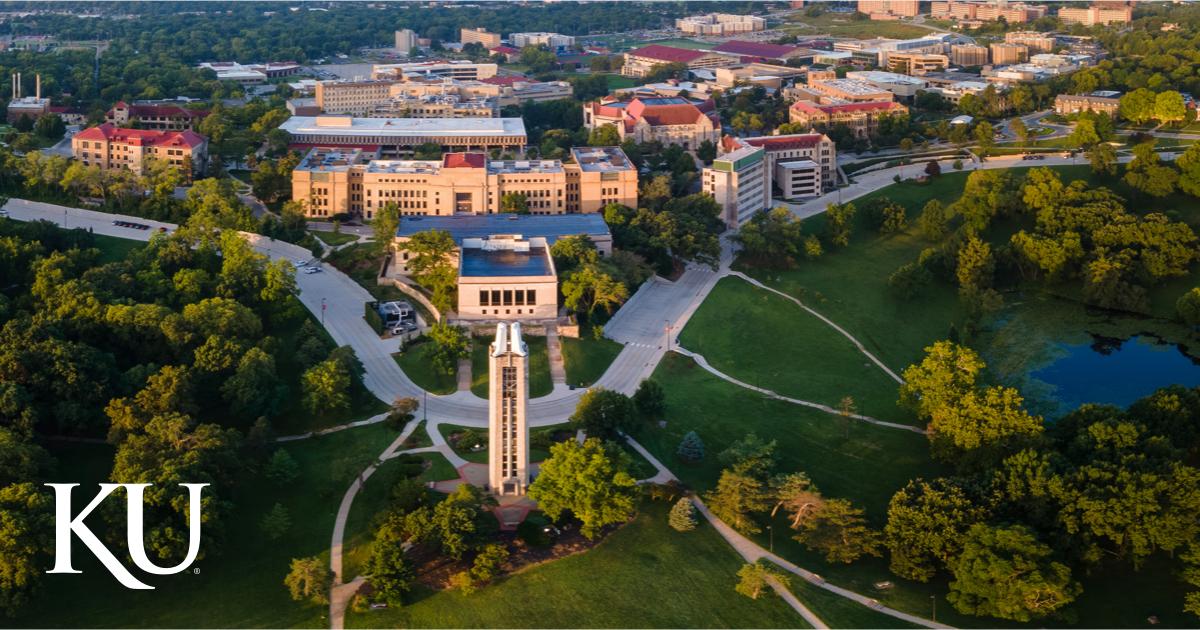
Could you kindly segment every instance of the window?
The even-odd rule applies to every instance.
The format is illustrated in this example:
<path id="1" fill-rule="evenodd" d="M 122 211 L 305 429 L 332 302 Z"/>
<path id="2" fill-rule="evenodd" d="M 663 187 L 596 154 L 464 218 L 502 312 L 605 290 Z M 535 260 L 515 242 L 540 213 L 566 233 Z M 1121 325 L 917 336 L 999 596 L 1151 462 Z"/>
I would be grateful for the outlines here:
<path id="1" fill-rule="evenodd" d="M 503 306 L 511 306 L 513 303 L 513 290 L 503 290 Z"/>
<path id="2" fill-rule="evenodd" d="M 481 306 L 489 306 L 489 292 L 485 290 L 479 290 L 479 300 Z"/>
<path id="3" fill-rule="evenodd" d="M 537 304 L 536 297 L 536 290 L 526 290 L 526 303 L 531 306 Z"/>
<path id="4" fill-rule="evenodd" d="M 490 303 L 497 306 L 501 304 L 501 296 L 500 298 L 501 292 L 498 290 L 491 290 L 491 299 Z"/>

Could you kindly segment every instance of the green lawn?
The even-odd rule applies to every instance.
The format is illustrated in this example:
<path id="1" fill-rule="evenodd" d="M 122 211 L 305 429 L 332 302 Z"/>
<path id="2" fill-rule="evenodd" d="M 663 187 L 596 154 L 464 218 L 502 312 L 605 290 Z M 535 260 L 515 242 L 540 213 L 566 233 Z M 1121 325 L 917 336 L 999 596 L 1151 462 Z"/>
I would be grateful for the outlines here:
<path id="1" fill-rule="evenodd" d="M 486 464 L 488 460 L 488 448 L 487 429 L 479 427 L 470 427 L 448 424 L 440 424 L 439 429 L 442 435 L 451 446 L 455 453 L 469 462 Z M 478 433 L 481 438 L 479 442 L 482 447 L 478 450 L 470 450 L 466 448 L 457 448 L 449 438 L 455 432 L 469 428 Z M 545 449 L 531 446 L 529 454 L 530 462 L 540 462 L 548 458 L 549 452 Z M 536 429 L 531 429 L 531 432 L 544 429 L 550 427 L 540 427 Z M 566 425 L 552 425 L 556 427 L 562 427 Z"/>
<path id="2" fill-rule="evenodd" d="M 814 585 L 796 576 L 790 576 L 790 589 L 811 611 L 832 628 L 861 628 L 866 629 L 881 628 L 917 628 L 921 627 L 873 610 L 860 604 Z"/>
<path id="3" fill-rule="evenodd" d="M 678 533 L 666 526 L 667 505 L 646 503 L 635 521 L 614 533 L 595 548 L 584 553 L 526 569 L 468 596 L 449 591 L 416 593 L 404 607 L 348 614 L 346 627 L 495 627 L 550 628 L 580 627 L 613 628 L 644 627 L 656 628 L 807 627 L 803 620 L 776 596 L 751 600 L 735 593 L 736 573 L 743 562 L 710 526 L 704 525 L 689 533 Z"/>
<path id="4" fill-rule="evenodd" d="M 642 44 L 646 46 L 651 45 L 659 45 L 677 48 L 700 50 L 706 50 L 711 49 L 718 44 L 683 38 L 675 38 L 673 39 L 666 39 L 647 41 Z"/>
<path id="5" fill-rule="evenodd" d="M 933 30 L 898 21 L 853 20 L 849 14 L 826 13 L 815 17 L 800 15 L 792 16 L 787 24 L 782 27 L 789 34 L 793 33 L 799 36 L 809 36 L 819 34 L 864 39 L 880 37 L 904 39 L 921 37 L 935 32 Z"/>
<path id="6" fill-rule="evenodd" d="M 105 264 L 125 260 L 131 252 L 147 245 L 144 241 L 114 237 L 100 234 L 93 234 L 94 246 L 101 251 L 100 263 Z"/>
<path id="7" fill-rule="evenodd" d="M 635 79 L 617 74 L 607 74 L 606 77 L 607 88 L 610 92 L 619 89 L 634 87 L 639 84 Z"/>
<path id="8" fill-rule="evenodd" d="M 435 369 L 431 356 L 435 346 L 432 342 L 423 338 L 419 338 L 407 346 L 403 351 L 395 356 L 397 363 L 405 373 L 416 385 L 434 394 L 449 394 L 457 391 L 457 368 L 454 374 L 446 374 Z"/>
<path id="9" fill-rule="evenodd" d="M 587 387 L 597 382 L 622 350 L 622 345 L 606 338 L 596 339 L 592 337 L 590 331 L 581 331 L 581 338 L 559 337 L 568 385 L 579 387 Z"/>
<path id="10" fill-rule="evenodd" d="M 74 565 L 81 575 L 43 575 L 43 593 L 17 617 L 8 620 L 7 626 L 22 627 L 328 627 L 327 607 L 292 602 L 282 582 L 292 558 L 317 555 L 327 560 L 332 523 L 342 495 L 361 467 L 376 457 L 397 435 L 381 423 L 284 445 L 300 466 L 301 476 L 284 487 L 275 486 L 256 471 L 246 471 L 224 495 L 235 505 L 220 534 L 221 544 L 193 565 L 199 572 L 187 571 L 166 577 L 139 575 L 157 590 L 137 591 L 124 588 L 88 553 L 79 548 Z M 106 445 L 51 442 L 46 445 L 60 463 L 51 481 L 82 483 L 77 501 L 91 500 L 97 482 L 106 480 L 112 464 L 113 449 Z M 293 527 L 279 540 L 269 540 L 259 531 L 258 522 L 277 501 L 290 511 Z M 106 534 L 99 518 L 91 518 L 89 524 L 101 539 Z"/>
<path id="11" fill-rule="evenodd" d="M 728 277 L 720 280 L 684 329 L 679 340 L 684 348 L 704 355 L 712 366 L 744 382 L 796 398 L 825 404 L 837 408 L 845 395 L 852 397 L 858 412 L 885 420 L 906 422 L 915 421 L 912 414 L 896 405 L 898 384 L 860 352 L 851 342 L 827 324 L 785 298 L 756 287 L 737 277 Z"/>
<path id="12" fill-rule="evenodd" d="M 355 241 L 358 239 L 358 235 L 339 232 L 312 231 L 311 234 L 322 241 L 327 245 L 332 246 L 336 246 Z"/>
<path id="13" fill-rule="evenodd" d="M 552 392 L 553 384 L 550 373 L 548 354 L 545 337 L 539 336 L 523 335 L 529 351 L 529 397 L 534 398 L 545 396 Z M 488 397 L 489 372 L 488 357 L 488 349 L 491 338 L 484 336 L 476 336 L 473 340 L 471 357 L 472 367 L 472 380 L 471 391 L 477 396 L 484 398 Z"/>

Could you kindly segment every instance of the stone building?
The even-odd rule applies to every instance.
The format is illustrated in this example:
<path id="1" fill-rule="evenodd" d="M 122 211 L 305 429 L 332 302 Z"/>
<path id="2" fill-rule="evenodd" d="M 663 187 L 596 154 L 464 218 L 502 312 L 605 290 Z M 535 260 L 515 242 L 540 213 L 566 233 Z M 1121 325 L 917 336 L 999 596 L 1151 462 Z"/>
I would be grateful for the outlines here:
<path id="1" fill-rule="evenodd" d="M 489 420 L 488 489 L 495 494 L 502 496 L 524 495 L 530 482 L 529 459 L 529 431 L 526 416 L 529 388 L 528 346 L 522 340 L 520 323 L 497 324 L 496 335 L 489 347 Z"/>

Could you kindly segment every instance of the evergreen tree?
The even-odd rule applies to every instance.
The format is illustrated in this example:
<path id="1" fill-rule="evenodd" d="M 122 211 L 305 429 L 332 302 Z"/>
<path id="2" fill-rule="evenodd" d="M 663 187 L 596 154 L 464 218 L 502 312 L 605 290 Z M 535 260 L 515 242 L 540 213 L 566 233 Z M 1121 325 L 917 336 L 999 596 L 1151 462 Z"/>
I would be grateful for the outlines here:
<path id="1" fill-rule="evenodd" d="M 692 462 L 697 462 L 703 459 L 705 455 L 705 446 L 699 435 L 693 430 L 684 435 L 677 449 L 677 455 L 683 459 Z"/>
<path id="2" fill-rule="evenodd" d="M 689 498 L 683 496 L 675 504 L 670 511 L 669 516 L 669 525 L 677 531 L 684 532 L 694 530 L 697 524 L 694 506 Z"/>

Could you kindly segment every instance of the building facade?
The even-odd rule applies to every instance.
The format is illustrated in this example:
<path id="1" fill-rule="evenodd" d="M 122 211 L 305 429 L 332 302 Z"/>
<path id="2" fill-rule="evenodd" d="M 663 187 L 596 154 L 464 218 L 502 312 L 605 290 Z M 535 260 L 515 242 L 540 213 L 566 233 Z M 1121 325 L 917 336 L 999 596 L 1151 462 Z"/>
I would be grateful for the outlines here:
<path id="1" fill-rule="evenodd" d="M 1025 46 L 1020 44 L 998 43 L 993 43 L 989 46 L 991 57 L 991 63 L 995 65 L 1011 65 L 1026 62 L 1029 57 L 1029 49 Z"/>
<path id="2" fill-rule="evenodd" d="M 131 105 L 119 100 L 105 115 L 106 122 L 119 126 L 130 126 L 136 124 L 138 128 L 165 131 L 181 131 L 185 129 L 195 129 L 201 120 L 210 113 L 206 110 L 191 109 L 174 104 L 140 102 L 136 101 Z"/>
<path id="3" fill-rule="evenodd" d="M 460 29 L 460 40 L 461 44 L 477 43 L 481 44 L 485 49 L 489 49 L 501 45 L 501 34 L 488 32 L 486 28 L 479 27 L 472 29 L 464 28 Z"/>
<path id="4" fill-rule="evenodd" d="M 178 131 L 162 131 L 120 128 L 107 123 L 78 132 L 71 140 L 74 157 L 87 166 L 97 166 L 104 170 L 123 168 L 141 175 L 150 160 L 159 160 L 183 171 L 189 179 L 194 175 L 202 173 L 207 163 L 208 151 L 208 142 L 206 138 L 190 130 Z"/>
<path id="5" fill-rule="evenodd" d="M 526 408 L 529 396 L 528 348 L 521 336 L 520 323 L 506 324 L 498 324 L 495 338 L 489 347 L 489 378 L 488 483 L 490 492 L 502 496 L 524 496 L 530 481 L 529 470 L 529 432 L 526 417 Z"/>
<path id="6" fill-rule="evenodd" d="M 885 55 L 886 59 L 886 68 L 891 72 L 909 75 L 921 75 L 929 72 L 943 70 L 949 65 L 949 58 L 946 54 L 934 53 L 889 52 Z"/>
<path id="7" fill-rule="evenodd" d="M 817 133 L 757 137 L 740 139 L 741 143 L 762 148 L 765 152 L 766 167 L 775 189 L 786 199 L 793 199 L 819 195 L 834 189 L 837 184 L 837 168 L 836 145 L 827 135 Z M 811 168 L 802 163 L 811 163 L 815 169 L 811 184 L 803 186 L 793 177 L 782 177 L 779 166 L 800 162 L 801 166 L 786 166 L 784 170 L 793 171 L 798 168 Z M 721 150 L 736 146 L 727 136 L 722 142 Z"/>
<path id="8" fill-rule="evenodd" d="M 456 309 L 457 320 L 554 320 L 557 316 L 557 277 L 548 241 L 540 238 L 529 238 L 519 234 L 499 234 L 481 238 L 464 239 L 459 249 L 458 299 Z"/>
<path id="9" fill-rule="evenodd" d="M 973 44 L 958 44 L 951 46 L 950 60 L 954 65 L 970 67 L 987 65 L 989 62 L 989 51 L 987 47 Z"/>
<path id="10" fill-rule="evenodd" d="M 403 29 L 394 31 L 394 49 L 398 54 L 409 55 L 417 45 L 417 36 L 415 32 L 410 29 Z"/>
<path id="11" fill-rule="evenodd" d="M 900 17 L 914 17 L 919 15 L 919 2 L 915 0 L 857 0 L 857 11 L 869 16 L 876 15 L 890 15 Z"/>
<path id="12" fill-rule="evenodd" d="M 522 153 L 527 141 L 523 119 L 516 118 L 371 118 L 329 115 L 311 117 L 293 116 L 279 126 L 290 134 L 292 149 L 302 150 L 315 147 L 336 147 L 359 148 L 385 155 L 408 155 L 415 147 L 428 144 L 437 145 L 444 151 L 489 151 L 494 149 L 504 152 Z"/>
<path id="13" fill-rule="evenodd" d="M 1015 3 L 974 1 L 936 1 L 931 4 L 931 17 L 942 19 L 954 19 L 964 21 L 974 21 L 985 22 L 998 20 L 1002 18 L 1009 23 L 1023 23 L 1038 19 L 1045 16 L 1049 10 L 1043 5 L 1031 5 L 1019 2 Z"/>
<path id="14" fill-rule="evenodd" d="M 743 145 L 716 158 L 710 167 L 703 168 L 701 181 L 703 191 L 713 197 L 722 210 L 722 219 L 728 228 L 737 229 L 757 213 L 770 206 L 771 180 L 765 158 L 765 152 L 762 148 L 749 145 Z"/>
<path id="15" fill-rule="evenodd" d="M 758 16 L 718 13 L 680 18 L 675 21 L 676 28 L 685 34 L 718 36 L 766 30 L 766 19 Z"/>
<path id="16" fill-rule="evenodd" d="M 1086 95 L 1075 95 L 1061 94 L 1056 97 L 1054 106 L 1055 112 L 1061 115 L 1071 115 L 1086 111 L 1091 111 L 1097 113 L 1104 113 L 1115 118 L 1119 113 L 1119 98 L 1116 94 L 1108 95 L 1098 95 L 1094 93 Z"/>
<path id="17" fill-rule="evenodd" d="M 1005 37 L 1005 43 L 1025 45 L 1031 53 L 1048 53 L 1053 52 L 1056 42 L 1056 40 L 1053 34 L 1044 33 L 1029 31 L 1006 32 Z"/>
<path id="18" fill-rule="evenodd" d="M 533 215 L 596 213 L 612 202 L 637 208 L 637 170 L 618 147 L 590 147 L 571 150 L 575 163 L 564 164 L 557 160 L 488 160 L 483 153 L 448 153 L 440 160 L 379 160 L 359 149 L 344 150 L 312 149 L 292 173 L 292 199 L 303 202 L 309 217 L 330 217 L 346 214 L 370 219 L 387 204 L 394 202 L 403 216 L 501 213 L 505 194 L 521 195 Z"/>
<path id="19" fill-rule="evenodd" d="M 706 140 L 715 144 L 719 141 L 721 133 L 721 123 L 712 100 L 694 101 L 680 97 L 636 97 L 629 100 L 619 100 L 611 97 L 598 100 L 584 105 L 584 127 L 590 130 L 606 125 L 614 125 L 621 140 L 632 139 L 639 143 L 658 141 L 664 144 L 674 144 L 690 150 L 696 148 Z"/>
<path id="20" fill-rule="evenodd" d="M 1094 5 L 1089 7 L 1066 7 L 1059 9 L 1058 16 L 1061 21 L 1067 24 L 1080 24 L 1084 26 L 1106 25 L 1116 23 L 1129 23 L 1132 19 L 1132 7 L 1127 5 L 1112 6 L 1108 5 L 1099 6 Z"/>
<path id="21" fill-rule="evenodd" d="M 535 46 L 544 45 L 551 51 L 558 52 L 565 51 L 574 47 L 576 41 L 574 37 L 557 33 L 541 32 L 524 32 L 522 33 L 513 33 L 509 35 L 510 42 L 513 47 L 520 49 L 530 45 Z"/>
<path id="22" fill-rule="evenodd" d="M 789 121 L 809 128 L 819 126 L 825 129 L 838 124 L 845 124 L 856 136 L 865 138 L 876 132 L 881 116 L 904 114 L 909 110 L 905 105 L 891 101 L 883 101 L 837 104 L 816 104 L 803 101 L 798 101 L 789 108 Z"/>
<path id="23" fill-rule="evenodd" d="M 483 80 L 497 76 L 498 66 L 494 63 L 475 63 L 464 60 L 453 60 L 451 61 L 431 61 L 394 64 L 373 64 L 371 74 L 371 79 L 407 80 L 437 78 L 450 78 L 460 80 Z"/>

